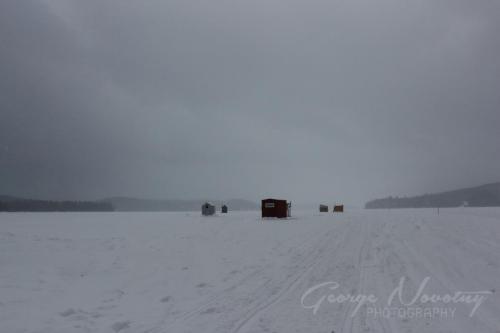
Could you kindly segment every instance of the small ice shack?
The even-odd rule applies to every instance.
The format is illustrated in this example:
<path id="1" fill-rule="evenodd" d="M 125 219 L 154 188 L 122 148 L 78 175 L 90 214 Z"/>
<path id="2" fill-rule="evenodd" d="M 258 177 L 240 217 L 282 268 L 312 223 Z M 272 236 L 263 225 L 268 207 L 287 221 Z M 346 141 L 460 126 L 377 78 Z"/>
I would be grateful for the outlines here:
<path id="1" fill-rule="evenodd" d="M 262 218 L 274 217 L 275 218 L 286 218 L 291 216 L 291 203 L 283 200 L 268 198 L 269 199 L 263 199 L 261 205 L 262 214 Z"/>
<path id="2" fill-rule="evenodd" d="M 221 209 L 221 213 L 228 213 L 228 209 L 227 205 L 222 205 Z"/>
<path id="3" fill-rule="evenodd" d="M 334 205 L 333 213 L 334 212 L 344 212 L 344 205 Z"/>
<path id="4" fill-rule="evenodd" d="M 328 206 L 326 205 L 320 204 L 319 207 L 319 211 L 322 212 L 328 212 Z"/>
<path id="5" fill-rule="evenodd" d="M 208 202 L 205 202 L 202 206 L 202 215 L 207 216 L 214 215 L 215 213 L 215 206 Z"/>

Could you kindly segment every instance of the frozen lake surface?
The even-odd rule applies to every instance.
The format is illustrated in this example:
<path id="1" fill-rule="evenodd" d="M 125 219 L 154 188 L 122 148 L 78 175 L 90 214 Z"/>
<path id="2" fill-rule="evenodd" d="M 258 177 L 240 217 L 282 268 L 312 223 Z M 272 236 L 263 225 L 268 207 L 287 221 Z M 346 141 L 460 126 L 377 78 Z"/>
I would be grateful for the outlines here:
<path id="1" fill-rule="evenodd" d="M 204 218 L 196 213 L 0 213 L 0 332 L 16 333 L 119 332 L 123 333 L 240 332 L 314 333 L 369 332 L 500 332 L 500 208 L 459 208 L 440 210 L 439 216 L 433 209 L 407 210 L 356 210 L 340 214 L 292 211 L 294 218 L 285 221 L 261 220 L 258 212 L 237 212 Z M 361 297 L 369 295 L 376 299 L 361 301 Z M 342 296 L 359 296 L 355 299 L 342 300 Z M 430 302 L 425 296 L 435 296 Z"/>

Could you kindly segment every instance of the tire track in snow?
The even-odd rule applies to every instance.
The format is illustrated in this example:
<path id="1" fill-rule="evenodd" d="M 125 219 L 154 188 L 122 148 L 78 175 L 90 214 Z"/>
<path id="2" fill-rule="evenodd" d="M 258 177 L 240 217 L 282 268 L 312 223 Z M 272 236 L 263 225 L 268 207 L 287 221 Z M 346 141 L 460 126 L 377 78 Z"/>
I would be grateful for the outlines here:
<path id="1" fill-rule="evenodd" d="M 295 275 L 286 281 L 286 286 L 278 293 L 273 297 L 257 305 L 250 313 L 251 314 L 237 324 L 232 333 L 243 333 L 247 331 L 255 318 L 256 318 L 262 313 L 280 301 L 283 297 L 297 286 L 305 276 L 306 276 L 317 266 L 323 261 L 325 249 L 331 242 L 331 234 L 334 230 L 330 230 L 320 245 L 313 250 L 319 252 L 314 256 L 314 260 L 304 269 L 302 269 Z M 335 252 L 339 247 L 340 242 L 337 242 L 337 246 L 335 248 Z"/>
<path id="2" fill-rule="evenodd" d="M 358 282 L 356 288 L 350 288 L 353 294 L 357 293 L 358 294 L 362 292 L 366 283 L 365 278 L 365 271 L 363 263 L 365 255 L 367 251 L 369 244 L 367 244 L 368 241 L 366 228 L 368 228 L 364 222 L 360 222 L 359 226 L 361 227 L 361 236 L 362 244 L 359 248 L 359 252 L 357 254 L 357 258 L 358 258 L 356 267 L 359 269 Z M 352 317 L 352 314 L 355 309 L 356 304 L 349 303 L 342 317 L 343 318 L 340 327 L 342 327 L 342 332 L 352 332 L 353 330 L 355 317 Z"/>
<path id="3" fill-rule="evenodd" d="M 154 327 L 143 332 L 145 333 L 164 332 L 184 324 L 189 324 L 190 320 L 194 319 L 210 310 L 218 303 L 233 303 L 230 309 L 242 310 L 239 302 L 250 295 L 259 295 L 256 299 L 250 303 L 250 306 L 256 302 L 264 298 L 269 298 L 269 294 L 272 294 L 272 290 L 281 285 L 288 285 L 285 289 L 289 289 L 294 282 L 298 282 L 299 278 L 294 274 L 290 275 L 283 281 L 276 281 L 271 278 L 266 278 L 264 273 L 269 270 L 269 266 L 263 266 L 248 275 L 231 286 L 220 291 L 206 301 L 190 310 L 183 313 L 172 320 L 164 319 L 161 323 L 157 323 Z M 314 231 L 311 236 L 302 241 L 299 245 L 292 248 L 293 252 L 292 257 L 300 256 L 301 260 L 289 264 L 294 267 L 302 267 L 313 258 L 318 256 L 323 248 L 323 244 L 330 241 L 333 230 L 330 229 L 326 235 L 318 236 Z M 238 288 L 245 285 L 245 283 L 259 277 L 261 277 L 267 281 L 263 284 L 259 284 L 251 290 L 244 290 L 239 293 Z M 230 299 L 232 294 L 236 294 L 236 298 Z M 280 297 L 284 295 L 283 291 L 278 293 Z M 255 312 L 255 309 L 251 309 L 250 312 Z M 317 261 L 313 260 L 311 266 Z M 243 312 L 248 313 L 249 309 Z M 301 268 L 302 274 L 305 274 Z M 303 255 L 304 251 L 307 254 Z"/>

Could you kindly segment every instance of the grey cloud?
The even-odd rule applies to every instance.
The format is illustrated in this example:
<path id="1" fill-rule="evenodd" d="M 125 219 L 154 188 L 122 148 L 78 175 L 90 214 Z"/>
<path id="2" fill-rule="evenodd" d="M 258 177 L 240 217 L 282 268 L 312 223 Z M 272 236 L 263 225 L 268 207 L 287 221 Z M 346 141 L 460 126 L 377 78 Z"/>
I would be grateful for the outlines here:
<path id="1" fill-rule="evenodd" d="M 498 151 L 500 116 L 500 75 L 499 4 L 487 1 L 426 1 L 407 3 L 396 1 L 214 1 L 8 1 L 0 3 L 0 89 L 1 130 L 0 181 L 6 194 L 41 196 L 89 198 L 118 194 L 152 197 L 241 197 L 258 200 L 263 195 L 277 195 L 300 201 L 335 200 L 358 204 L 375 196 L 431 192 L 498 180 L 500 157 Z"/>

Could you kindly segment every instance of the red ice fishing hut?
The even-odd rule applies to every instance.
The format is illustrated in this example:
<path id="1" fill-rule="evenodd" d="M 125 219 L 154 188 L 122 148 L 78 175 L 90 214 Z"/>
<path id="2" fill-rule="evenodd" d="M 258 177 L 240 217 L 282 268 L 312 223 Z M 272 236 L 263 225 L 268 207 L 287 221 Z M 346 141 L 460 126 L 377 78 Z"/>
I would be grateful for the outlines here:
<path id="1" fill-rule="evenodd" d="M 267 199 L 263 199 L 261 207 L 262 211 L 262 218 L 272 217 L 277 218 L 285 218 L 290 217 L 291 213 L 291 204 L 285 200 L 282 200 L 269 198 Z"/>

